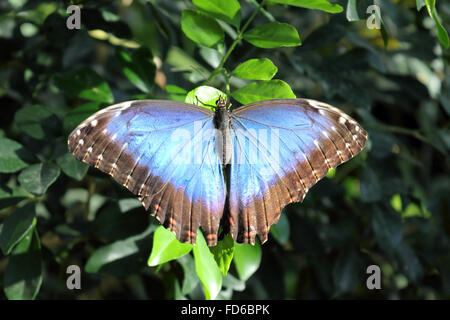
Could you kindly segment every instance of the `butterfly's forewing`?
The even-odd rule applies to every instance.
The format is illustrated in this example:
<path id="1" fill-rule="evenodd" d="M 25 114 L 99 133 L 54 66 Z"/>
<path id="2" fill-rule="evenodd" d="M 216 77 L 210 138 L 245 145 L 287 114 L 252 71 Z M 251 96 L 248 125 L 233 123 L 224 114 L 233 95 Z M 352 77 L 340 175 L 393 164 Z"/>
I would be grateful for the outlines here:
<path id="1" fill-rule="evenodd" d="M 68 141 L 70 151 L 79 159 L 107 173 L 139 197 L 145 208 L 151 211 L 163 225 L 174 232 L 180 241 L 195 243 L 197 229 L 201 227 L 209 244 L 215 244 L 225 201 L 225 188 L 223 174 L 214 146 L 215 136 L 213 124 L 213 112 L 207 109 L 187 104 L 169 101 L 144 100 L 126 102 L 109 107 L 98 112 L 79 125 L 71 134 Z"/>
<path id="2" fill-rule="evenodd" d="M 291 99 L 287 100 L 273 100 L 254 103 L 237 109 L 231 113 L 234 149 L 230 170 L 229 206 L 230 212 L 230 232 L 238 242 L 253 243 L 257 234 L 262 242 L 266 241 L 270 225 L 277 222 L 284 206 L 292 202 L 302 201 L 308 190 L 324 176 L 329 170 L 350 159 L 364 148 L 367 135 L 358 123 L 338 109 L 321 102 L 305 99 Z"/>

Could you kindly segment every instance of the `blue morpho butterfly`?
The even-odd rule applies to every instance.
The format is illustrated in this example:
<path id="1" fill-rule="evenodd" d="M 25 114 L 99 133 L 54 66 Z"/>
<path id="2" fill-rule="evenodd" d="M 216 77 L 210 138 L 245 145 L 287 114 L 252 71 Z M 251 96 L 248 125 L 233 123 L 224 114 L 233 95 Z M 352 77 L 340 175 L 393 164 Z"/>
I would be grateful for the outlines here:
<path id="1" fill-rule="evenodd" d="M 245 105 L 230 112 L 230 105 L 220 97 L 213 112 L 206 108 L 179 102 L 159 100 L 128 101 L 111 106 L 99 111 L 80 124 L 69 136 L 68 143 L 70 151 L 79 159 L 107 173 L 137 196 L 146 208 L 182 242 L 196 243 L 197 228 L 201 227 L 208 245 L 216 245 L 220 226 L 224 234 L 230 233 L 237 242 L 254 244 L 256 234 L 263 244 L 267 239 L 270 226 L 278 221 L 281 211 L 286 204 L 303 201 L 308 190 L 331 169 L 352 158 L 364 148 L 367 137 L 366 131 L 353 119 L 338 109 L 325 103 L 307 99 L 288 99 L 268 100 Z"/>

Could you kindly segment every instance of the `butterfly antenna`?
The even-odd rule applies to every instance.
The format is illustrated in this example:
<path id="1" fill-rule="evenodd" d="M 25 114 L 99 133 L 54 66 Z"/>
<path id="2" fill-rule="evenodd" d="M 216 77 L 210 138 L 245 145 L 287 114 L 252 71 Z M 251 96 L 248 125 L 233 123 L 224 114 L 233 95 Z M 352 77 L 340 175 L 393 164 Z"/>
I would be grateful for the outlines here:
<path id="1" fill-rule="evenodd" d="M 214 108 L 218 107 L 215 105 L 211 105 L 201 101 L 198 97 L 197 94 L 195 97 L 197 101 L 198 102 L 202 105 Z"/>

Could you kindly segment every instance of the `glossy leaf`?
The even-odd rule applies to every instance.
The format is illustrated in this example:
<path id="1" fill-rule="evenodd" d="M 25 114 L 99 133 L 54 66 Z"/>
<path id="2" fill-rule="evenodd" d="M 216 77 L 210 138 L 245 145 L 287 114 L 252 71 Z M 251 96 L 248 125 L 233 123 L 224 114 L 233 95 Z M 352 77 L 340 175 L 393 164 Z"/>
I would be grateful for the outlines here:
<path id="1" fill-rule="evenodd" d="M 182 12 L 181 27 L 186 36 L 198 44 L 208 47 L 212 47 L 216 46 L 219 42 L 223 40 L 224 36 L 223 30 L 217 21 L 203 13 L 197 11 L 191 10 L 185 10 Z"/>
<path id="2" fill-rule="evenodd" d="M 242 104 L 248 104 L 254 102 L 265 100 L 274 99 L 284 99 L 282 98 L 291 99 L 296 97 L 289 85 L 285 82 L 281 80 L 269 80 L 267 81 L 253 82 L 233 92 L 232 93 L 233 98 L 240 102 Z"/>
<path id="3" fill-rule="evenodd" d="M 36 212 L 33 204 L 28 204 L 21 208 L 19 208 L 14 211 L 4 220 L 2 229 L 0 235 L 0 247 L 4 255 L 9 254 L 16 244 L 22 240 L 29 232 L 32 228 L 35 221 Z"/>
<path id="4" fill-rule="evenodd" d="M 32 158 L 31 153 L 26 150 L 21 144 L 13 140 L 6 138 L 0 138 L 0 173 L 11 173 L 16 172 L 28 166 Z"/>
<path id="5" fill-rule="evenodd" d="M 258 26 L 244 33 L 243 38 L 254 46 L 268 49 L 272 48 L 297 46 L 301 45 L 301 41 L 297 31 L 293 26 L 286 23 L 274 22 Z"/>
<path id="6" fill-rule="evenodd" d="M 339 13 L 343 11 L 343 8 L 338 4 L 333 4 L 326 0 L 270 0 L 271 3 L 285 4 L 288 5 L 305 8 L 310 9 L 316 9 L 324 11 L 330 13 Z"/>
<path id="7" fill-rule="evenodd" d="M 142 91 L 146 93 L 150 93 L 153 87 L 155 79 L 156 67 L 153 61 L 153 56 L 149 50 L 145 47 L 141 47 L 135 51 L 130 54 L 122 49 L 117 49 L 116 55 L 122 68 L 122 70 L 129 81 Z"/>
<path id="8" fill-rule="evenodd" d="M 161 226 L 156 229 L 154 236 L 153 243 L 153 247 L 148 262 L 148 266 L 155 266 L 169 261 L 174 260 L 188 253 L 192 250 L 193 245 L 186 243 L 182 243 L 176 239 L 175 235 L 170 231 L 166 229 L 162 226 Z"/>
<path id="9" fill-rule="evenodd" d="M 342 253 L 338 258 L 333 268 L 333 278 L 336 290 L 336 294 L 342 294 L 348 292 L 352 289 L 359 283 L 361 278 L 363 274 L 362 270 L 363 262 L 358 253 L 354 250 L 349 250 L 349 251 Z"/>
<path id="10" fill-rule="evenodd" d="M 55 82 L 58 87 L 65 92 L 70 95 L 89 100 L 100 102 L 113 103 L 114 99 L 110 88 L 106 81 L 103 80 L 97 73 L 90 69 L 86 68 L 83 68 L 78 70 L 60 74 L 55 77 Z"/>
<path id="11" fill-rule="evenodd" d="M 205 296 L 207 300 L 214 300 L 220 292 L 222 285 L 222 275 L 218 266 L 214 258 L 207 245 L 202 233 L 199 231 L 197 236 L 197 240 L 196 244 L 193 249 L 194 258 L 195 260 L 195 269 L 198 276 L 203 285 Z"/>
<path id="12" fill-rule="evenodd" d="M 51 185 L 56 181 L 60 174 L 60 169 L 56 166 L 50 163 L 42 163 L 38 164 L 32 165 L 22 171 L 19 175 L 18 179 L 21 185 L 29 192 L 37 195 L 41 195 L 45 193 L 50 185 Z"/>
<path id="13" fill-rule="evenodd" d="M 254 246 L 250 244 L 240 244 L 236 243 L 234 253 L 234 264 L 240 279 L 246 281 L 257 271 L 260 265 L 262 256 L 261 245 L 256 241 Z"/>
<path id="14" fill-rule="evenodd" d="M 212 16 L 216 18 L 231 24 L 238 28 L 240 23 L 241 17 L 241 8 L 239 2 L 236 0 L 193 0 L 193 4 L 203 11 Z"/>
<path id="15" fill-rule="evenodd" d="M 209 248 L 213 254 L 219 268 L 224 276 L 226 276 L 230 267 L 234 254 L 234 241 L 230 235 L 226 235 L 222 240 L 218 241 L 217 245 Z"/>
<path id="16" fill-rule="evenodd" d="M 22 189 L 18 188 L 10 188 L 6 186 L 0 186 L 0 209 L 14 205 L 25 199 L 29 196 L 29 193 L 28 193 Z"/>
<path id="17" fill-rule="evenodd" d="M 436 25 L 437 29 L 438 37 L 440 42 L 444 47 L 448 49 L 450 46 L 450 42 L 448 34 L 446 30 L 442 25 L 441 23 L 435 7 L 436 0 L 425 0 L 426 7 L 429 14 L 433 19 Z"/>
<path id="18" fill-rule="evenodd" d="M 177 262 L 182 266 L 184 273 L 184 274 L 181 291 L 183 295 L 189 294 L 193 290 L 194 290 L 197 285 L 199 281 L 199 279 L 197 276 L 195 269 L 195 262 L 192 256 L 192 255 L 187 254 L 189 255 L 184 255 L 177 259 Z"/>
<path id="19" fill-rule="evenodd" d="M 285 244 L 289 239 L 290 235 L 290 226 L 288 218 L 287 218 L 285 210 L 283 210 L 277 223 L 272 226 L 270 231 L 271 231 L 272 236 L 281 244 Z"/>
<path id="20" fill-rule="evenodd" d="M 239 65 L 233 70 L 231 74 L 236 77 L 243 79 L 252 80 L 268 80 L 272 79 L 275 74 L 277 73 L 278 69 L 272 62 L 270 59 L 264 58 L 259 59 L 251 59 L 244 62 Z"/>
<path id="21" fill-rule="evenodd" d="M 131 272 L 135 272 L 142 268 L 144 256 L 149 245 L 151 235 L 155 229 L 154 225 L 149 225 L 145 231 L 140 234 L 134 235 L 122 240 L 119 240 L 107 245 L 100 247 L 93 252 L 86 263 L 85 267 L 85 271 L 89 273 L 105 273 L 117 275 L 126 275 Z"/>
<path id="22" fill-rule="evenodd" d="M 41 246 L 38 234 L 35 228 L 31 228 L 14 250 L 12 254 L 9 258 L 8 264 L 5 271 L 4 278 L 4 292 L 8 299 L 13 300 L 28 300 L 35 299 L 41 286 L 43 278 L 42 261 Z"/>
<path id="23" fill-rule="evenodd" d="M 59 119 L 55 116 L 53 112 L 47 108 L 43 106 L 34 105 L 23 108 L 17 111 L 15 115 L 15 122 L 21 131 L 32 137 L 36 139 L 42 139 L 50 137 L 56 135 L 59 128 Z"/>
<path id="24" fill-rule="evenodd" d="M 191 91 L 187 93 L 185 100 L 186 103 L 202 106 L 211 110 L 215 110 L 216 103 L 219 97 L 226 98 L 226 94 L 219 90 L 215 88 L 207 86 L 200 86 Z"/>
<path id="25" fill-rule="evenodd" d="M 87 172 L 89 168 L 89 166 L 75 158 L 71 153 L 68 152 L 63 155 L 57 158 L 56 161 L 61 170 L 67 175 L 79 181 L 83 179 Z"/>
<path id="26" fill-rule="evenodd" d="M 97 102 L 88 102 L 81 105 L 71 110 L 64 116 L 63 125 L 63 129 L 68 135 L 77 126 L 84 120 L 100 109 L 101 103 Z"/>

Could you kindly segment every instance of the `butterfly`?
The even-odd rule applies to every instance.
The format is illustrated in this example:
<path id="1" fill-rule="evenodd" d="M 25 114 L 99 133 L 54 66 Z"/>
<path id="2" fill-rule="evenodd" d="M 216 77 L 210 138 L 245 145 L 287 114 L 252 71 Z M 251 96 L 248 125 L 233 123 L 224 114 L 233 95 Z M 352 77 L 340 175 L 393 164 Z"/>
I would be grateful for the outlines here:
<path id="1" fill-rule="evenodd" d="M 246 105 L 230 111 L 230 104 L 220 97 L 213 111 L 203 107 L 185 103 L 162 100 L 144 100 L 128 101 L 113 105 L 97 112 L 84 121 L 68 136 L 68 147 L 76 158 L 107 173 L 137 196 L 147 210 L 182 242 L 195 243 L 198 229 L 201 228 L 209 246 L 216 245 L 220 228 L 223 234 L 229 233 L 237 243 L 254 243 L 256 235 L 263 244 L 267 240 L 270 226 L 278 221 L 282 210 L 289 203 L 302 201 L 310 188 L 326 175 L 329 170 L 349 160 L 364 148 L 367 138 L 367 132 L 351 117 L 331 105 L 311 99 L 287 99 L 267 100 Z"/>

